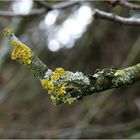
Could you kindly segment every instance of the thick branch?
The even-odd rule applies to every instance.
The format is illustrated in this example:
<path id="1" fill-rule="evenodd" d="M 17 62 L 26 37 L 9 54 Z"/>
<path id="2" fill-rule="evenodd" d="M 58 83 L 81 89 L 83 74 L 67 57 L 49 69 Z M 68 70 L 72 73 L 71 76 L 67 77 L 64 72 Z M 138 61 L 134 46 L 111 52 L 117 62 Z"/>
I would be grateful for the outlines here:
<path id="1" fill-rule="evenodd" d="M 119 70 L 114 68 L 102 69 L 97 69 L 94 75 L 84 75 L 83 73 L 79 72 L 74 73 L 69 71 L 66 71 L 62 68 L 57 68 L 57 69 L 53 71 L 50 69 L 48 69 L 46 65 L 29 49 L 26 45 L 21 43 L 12 32 L 11 30 L 5 28 L 4 32 L 5 36 L 8 36 L 10 40 L 11 45 L 14 47 L 14 51 L 12 53 L 12 59 L 15 59 L 22 64 L 25 64 L 35 75 L 40 81 L 42 84 L 43 88 L 47 90 L 50 95 L 52 100 L 54 104 L 66 103 L 70 103 L 69 104 L 73 102 L 81 99 L 85 96 L 95 93 L 103 91 L 114 88 L 119 88 L 123 86 L 130 85 L 134 83 L 139 80 L 140 80 L 140 64 L 138 64 L 134 66 Z"/>
<path id="2" fill-rule="evenodd" d="M 138 18 L 133 18 L 135 17 L 131 18 L 127 18 L 116 15 L 112 13 L 105 12 L 98 9 L 95 9 L 93 12 L 93 16 L 96 18 L 103 19 L 118 23 L 128 25 L 133 25 L 140 26 L 140 19 Z"/>

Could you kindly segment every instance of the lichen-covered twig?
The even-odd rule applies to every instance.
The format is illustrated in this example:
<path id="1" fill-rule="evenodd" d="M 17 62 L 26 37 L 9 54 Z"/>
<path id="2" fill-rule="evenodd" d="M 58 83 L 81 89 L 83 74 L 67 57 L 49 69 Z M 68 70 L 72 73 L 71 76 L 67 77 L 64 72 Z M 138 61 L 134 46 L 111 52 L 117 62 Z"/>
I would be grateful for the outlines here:
<path id="1" fill-rule="evenodd" d="M 56 68 L 53 72 L 52 70 L 47 68 L 47 67 L 31 50 L 31 49 L 24 44 L 19 41 L 10 29 L 5 29 L 4 31 L 4 35 L 8 37 L 9 37 L 10 43 L 14 48 L 13 52 L 12 53 L 12 59 L 16 60 L 21 63 L 26 65 L 34 74 L 40 81 L 44 89 L 48 91 L 48 95 L 49 93 L 54 104 L 67 103 L 71 104 L 73 102 L 81 99 L 85 96 L 95 93 L 103 91 L 114 88 L 119 88 L 123 86 L 130 85 L 139 80 L 140 80 L 140 64 L 138 64 L 134 66 L 119 70 L 115 68 L 100 69 L 96 70 L 94 75 L 84 75 L 83 73 L 79 72 L 74 73 L 69 71 L 67 71 L 62 68 Z"/>

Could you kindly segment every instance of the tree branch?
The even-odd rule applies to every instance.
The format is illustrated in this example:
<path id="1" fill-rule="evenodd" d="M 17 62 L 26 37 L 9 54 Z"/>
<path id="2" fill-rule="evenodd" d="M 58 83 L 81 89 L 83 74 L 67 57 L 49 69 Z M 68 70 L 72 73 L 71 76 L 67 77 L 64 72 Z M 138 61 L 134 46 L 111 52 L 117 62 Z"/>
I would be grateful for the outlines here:
<path id="1" fill-rule="evenodd" d="M 37 16 L 43 14 L 44 14 L 48 11 L 56 9 L 63 9 L 73 5 L 81 1 L 77 0 L 74 0 L 76 1 L 65 2 L 61 2 L 58 4 L 52 5 L 52 6 L 42 1 L 35 1 L 35 2 L 40 4 L 44 7 L 43 8 L 37 9 L 33 9 L 30 13 L 26 14 L 20 14 L 19 12 L 19 14 L 9 11 L 0 11 L 0 17 L 6 17 L 11 18 L 15 17 L 19 17 L 23 16 L 21 17 L 33 16 Z"/>
<path id="2" fill-rule="evenodd" d="M 31 13 L 25 14 L 20 14 L 19 12 L 19 14 L 9 11 L 0 11 L 0 17 L 6 17 L 11 18 L 15 17 L 19 17 L 23 16 L 21 17 L 34 16 L 32 15 L 37 16 L 43 14 L 44 14 L 48 11 L 44 8 L 39 8 L 41 9 L 35 9 L 30 12 Z"/>
<path id="3" fill-rule="evenodd" d="M 123 7 L 127 7 L 125 8 L 136 10 L 140 10 L 140 5 L 131 3 L 126 1 L 127 0 L 121 0 L 118 2 L 118 6 L 119 5 Z"/>
<path id="4" fill-rule="evenodd" d="M 34 1 L 37 3 L 50 10 L 59 9 L 63 9 L 74 5 L 80 2 L 80 0 L 74 0 L 74 1 L 60 2 L 61 3 L 51 5 L 44 1 Z"/>
<path id="5" fill-rule="evenodd" d="M 128 25 L 133 25 L 140 26 L 140 19 L 138 18 L 133 18 L 135 17 L 129 18 L 127 18 L 116 15 L 112 13 L 105 12 L 98 9 L 94 9 L 93 12 L 93 16 L 96 18 L 103 19 L 118 23 Z"/>
<path id="6" fill-rule="evenodd" d="M 53 72 L 52 70 L 47 68 L 47 67 L 30 49 L 30 48 L 20 42 L 19 40 L 13 33 L 10 29 L 5 29 L 4 31 L 4 35 L 8 37 L 10 41 L 10 43 L 14 48 L 13 52 L 12 53 L 12 59 L 16 60 L 22 64 L 24 64 L 27 68 L 33 72 L 35 76 L 39 79 L 43 87 L 43 88 L 47 90 L 51 97 L 52 101 L 54 104 L 67 103 L 71 104 L 73 102 L 81 99 L 85 96 L 99 92 L 114 88 L 118 88 L 135 83 L 136 81 L 140 80 L 140 64 L 138 64 L 134 66 L 119 70 L 114 68 L 100 69 L 96 70 L 94 75 L 84 75 L 83 73 L 79 72 L 74 73 L 70 71 L 67 71 L 62 68 L 56 68 Z"/>

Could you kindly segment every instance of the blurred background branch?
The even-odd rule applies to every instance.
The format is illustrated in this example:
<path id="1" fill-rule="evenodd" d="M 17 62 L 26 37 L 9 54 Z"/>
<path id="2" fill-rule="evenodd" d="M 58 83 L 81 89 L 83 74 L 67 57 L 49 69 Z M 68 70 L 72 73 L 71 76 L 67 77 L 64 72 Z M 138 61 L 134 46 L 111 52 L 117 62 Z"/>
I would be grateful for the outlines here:
<path id="1" fill-rule="evenodd" d="M 39 15 L 44 14 L 46 13 L 46 9 L 45 8 L 41 8 L 39 9 L 35 9 L 30 12 L 30 13 L 26 14 L 18 13 L 20 14 L 16 13 L 15 13 L 8 11 L 0 11 L 0 17 L 5 17 L 9 18 L 12 17 L 10 18 L 17 17 L 21 16 L 20 17 L 22 16 L 23 17 L 31 16 L 35 16 Z"/>
<path id="2" fill-rule="evenodd" d="M 124 7 L 135 10 L 140 10 L 140 5 L 138 4 L 133 4 L 132 2 L 128 2 L 125 0 L 119 0 L 118 3 L 120 6 Z"/>
<path id="3" fill-rule="evenodd" d="M 140 26 L 140 19 L 132 17 L 133 18 L 127 18 L 115 15 L 114 13 L 109 13 L 102 11 L 98 9 L 95 9 L 93 12 L 93 16 L 96 18 L 103 19 L 115 22 L 120 24 L 131 25 L 135 26 L 136 25 Z"/>

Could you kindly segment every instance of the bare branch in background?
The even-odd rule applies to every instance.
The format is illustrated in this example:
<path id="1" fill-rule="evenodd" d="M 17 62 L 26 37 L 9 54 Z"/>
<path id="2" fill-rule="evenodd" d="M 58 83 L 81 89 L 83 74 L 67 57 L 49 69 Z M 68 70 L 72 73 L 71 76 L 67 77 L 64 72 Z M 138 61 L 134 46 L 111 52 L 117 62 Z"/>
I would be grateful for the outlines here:
<path id="1" fill-rule="evenodd" d="M 37 3 L 41 4 L 43 7 L 39 9 L 33 9 L 30 13 L 26 14 L 20 14 L 20 13 L 18 14 L 11 11 L 0 11 L 0 17 L 6 17 L 10 18 L 15 17 L 19 17 L 23 16 L 21 17 L 34 16 L 32 15 L 36 16 L 39 15 L 44 14 L 48 11 L 55 9 L 60 9 L 67 8 L 67 7 L 75 5 L 75 4 L 81 2 L 78 0 L 74 0 L 76 1 L 64 2 L 60 2 L 59 4 L 51 5 L 50 5 L 43 1 L 34 1 Z"/>
<path id="2" fill-rule="evenodd" d="M 127 18 L 116 15 L 112 13 L 105 12 L 98 9 L 95 9 L 93 12 L 93 16 L 96 18 L 103 19 L 118 23 L 128 25 L 135 25 L 140 26 L 140 19 L 138 18 L 133 18 L 135 17 L 131 18 Z"/>
<path id="3" fill-rule="evenodd" d="M 39 15 L 44 14 L 48 11 L 44 8 L 39 8 L 41 9 L 35 9 L 30 12 L 31 13 L 25 14 L 19 14 L 21 13 L 18 14 L 11 11 L 0 11 L 0 17 L 6 17 L 10 18 L 15 17 L 19 17 L 23 16 L 21 17 L 34 16 L 32 15 L 36 16 Z"/>
<path id="4" fill-rule="evenodd" d="M 138 10 L 140 10 L 140 5 L 132 3 L 133 2 L 129 2 L 125 0 L 105 0 L 103 1 L 112 5 L 112 6 L 116 6 L 119 5 L 123 7 L 125 7 L 129 9 Z"/>
<path id="5" fill-rule="evenodd" d="M 74 0 L 74 1 L 60 2 L 61 3 L 51 5 L 44 1 L 34 1 L 37 3 L 43 6 L 44 7 L 45 7 L 49 10 L 57 9 L 61 9 L 69 7 L 74 5 L 80 2 L 80 0 Z"/>
<path id="6" fill-rule="evenodd" d="M 24 17 L 36 15 L 36 16 L 39 15 L 45 14 L 47 11 L 55 9 L 61 9 L 66 8 L 75 4 L 81 1 L 77 0 L 76 1 L 66 2 L 61 2 L 58 4 L 52 5 L 52 6 L 47 4 L 46 2 L 42 1 L 35 1 L 35 2 L 40 4 L 43 5 L 43 8 L 37 9 L 32 10 L 30 13 L 26 14 L 19 14 L 8 11 L 0 11 L 0 17 L 10 17 L 8 18 L 16 17 L 20 17 L 20 16 Z M 140 26 L 140 19 L 138 18 L 127 18 L 116 15 L 112 13 L 109 13 L 98 9 L 94 9 L 96 10 L 93 10 L 93 16 L 96 18 L 98 18 L 112 21 L 113 22 L 114 22 L 127 25 L 135 25 Z M 128 2 L 124 1 L 119 1 L 119 4 L 127 6 L 131 8 L 138 9 L 139 5 L 132 4 Z M 118 1 L 117 2 L 118 4 Z"/>
<path id="7" fill-rule="evenodd" d="M 124 7 L 135 10 L 140 10 L 140 5 L 131 3 L 132 2 L 128 2 L 125 0 L 120 0 L 118 3 L 118 5 L 122 6 L 123 7 Z"/>

